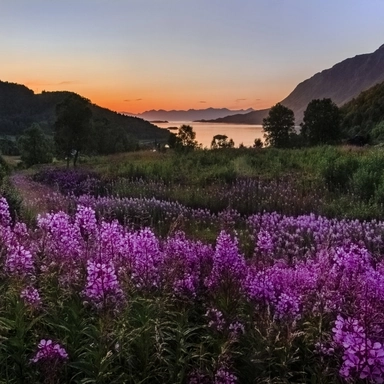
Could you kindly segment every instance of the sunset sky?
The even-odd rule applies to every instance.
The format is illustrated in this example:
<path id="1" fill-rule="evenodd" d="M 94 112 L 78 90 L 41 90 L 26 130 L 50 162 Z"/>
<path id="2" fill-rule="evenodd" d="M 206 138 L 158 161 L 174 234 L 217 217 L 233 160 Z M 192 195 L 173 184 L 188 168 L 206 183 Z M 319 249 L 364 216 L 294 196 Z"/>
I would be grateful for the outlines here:
<path id="1" fill-rule="evenodd" d="M 233 109 L 252 107 L 258 109 L 269 107 L 287 96 L 298 83 L 346 58 L 359 54 L 372 52 L 384 43 L 384 0 L 0 0 L 0 80 L 24 84 L 38 93 L 43 91 L 68 90 L 78 93 L 95 103 L 113 110 L 137 113 L 150 109 L 180 109 L 216 107 L 225 107 Z"/>

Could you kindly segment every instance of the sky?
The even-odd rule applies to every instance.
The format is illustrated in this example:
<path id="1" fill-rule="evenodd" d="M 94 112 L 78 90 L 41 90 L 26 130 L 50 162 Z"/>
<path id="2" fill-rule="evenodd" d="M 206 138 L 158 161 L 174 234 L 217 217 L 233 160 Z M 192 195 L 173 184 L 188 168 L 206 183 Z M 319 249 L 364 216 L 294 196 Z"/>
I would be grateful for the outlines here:
<path id="1" fill-rule="evenodd" d="M 261 109 L 270 107 L 283 99 L 301 82 L 317 73 L 349 57 L 374 51 L 384 44 L 384 0 L 0 0 L 0 80 L 23 84 L 35 92 L 65 90 L 76 92 L 97 104 L 115 111 L 137 113 L 152 109 L 201 109 L 210 107 L 235 109 L 248 108 Z"/>

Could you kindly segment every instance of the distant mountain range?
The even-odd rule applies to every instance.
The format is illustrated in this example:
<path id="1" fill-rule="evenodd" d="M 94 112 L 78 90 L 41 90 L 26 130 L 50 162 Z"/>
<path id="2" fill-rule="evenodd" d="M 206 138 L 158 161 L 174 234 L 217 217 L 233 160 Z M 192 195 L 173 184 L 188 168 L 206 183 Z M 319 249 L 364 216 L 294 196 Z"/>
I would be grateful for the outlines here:
<path id="1" fill-rule="evenodd" d="M 30 89 L 23 85 L 0 81 L 0 135 L 5 135 L 16 136 L 20 134 L 34 123 L 39 123 L 46 133 L 53 133 L 53 127 L 56 119 L 55 110 L 57 104 L 61 102 L 72 93 L 62 91 L 58 92 L 44 92 L 40 94 L 36 94 Z M 94 123 L 108 126 L 117 127 L 124 132 L 139 140 L 148 141 L 167 141 L 169 136 L 169 132 L 154 125 L 140 118 L 127 116 L 90 103 L 90 107 L 92 111 L 92 118 Z"/>
<path id="2" fill-rule="evenodd" d="M 384 81 L 384 45 L 372 53 L 358 55 L 352 58 L 349 58 L 335 65 L 331 68 L 323 71 L 300 83 L 281 103 L 295 112 L 296 124 L 302 121 L 303 114 L 309 102 L 315 99 L 330 98 L 339 106 L 341 106 L 373 86 Z M 255 124 L 262 124 L 262 119 L 268 115 L 268 109 L 264 110 L 258 110 L 245 114 L 234 115 L 214 120 L 215 122 L 228 123 Z"/>
<path id="3" fill-rule="evenodd" d="M 172 121 L 176 122 L 187 121 L 206 120 L 215 119 L 227 116 L 238 114 L 243 114 L 255 111 L 251 108 L 244 110 L 245 109 L 236 110 L 232 110 L 225 108 L 207 108 L 205 109 L 173 110 L 152 110 L 146 111 L 140 114 L 135 115 L 128 112 L 122 112 L 128 115 L 132 115 L 150 121 Z"/>

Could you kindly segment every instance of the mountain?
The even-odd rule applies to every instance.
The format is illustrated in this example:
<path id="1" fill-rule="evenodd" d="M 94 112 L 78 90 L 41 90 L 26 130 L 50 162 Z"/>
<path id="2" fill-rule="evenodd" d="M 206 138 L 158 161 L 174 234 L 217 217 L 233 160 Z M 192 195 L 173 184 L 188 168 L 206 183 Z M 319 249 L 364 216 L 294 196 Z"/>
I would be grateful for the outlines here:
<path id="1" fill-rule="evenodd" d="M 182 110 L 149 110 L 135 116 L 151 121 L 195 121 L 200 120 L 215 119 L 236 114 L 241 114 L 248 113 L 254 110 L 251 108 L 244 110 L 232 110 L 225 108 L 208 108 L 206 109 L 202 109 L 194 110 L 196 109 Z M 133 115 L 127 112 L 125 114 Z"/>
<path id="2" fill-rule="evenodd" d="M 372 53 L 358 55 L 338 63 L 331 68 L 318 73 L 297 85 L 297 87 L 280 103 L 294 111 L 297 124 L 302 120 L 304 112 L 309 102 L 315 99 L 330 98 L 339 106 L 341 106 L 355 97 L 359 95 L 362 91 L 366 90 L 375 85 L 384 81 L 384 45 Z M 255 124 L 262 124 L 263 115 L 262 111 L 255 111 L 244 115 L 235 117 L 231 116 L 220 120 L 220 122 Z"/>
<path id="3" fill-rule="evenodd" d="M 56 117 L 55 114 L 56 105 L 61 102 L 72 93 L 64 91 L 52 92 L 44 92 L 40 94 L 36 94 L 24 85 L 0 81 L 0 135 L 7 135 L 16 136 L 22 133 L 23 130 L 31 126 L 34 122 L 39 123 L 46 133 L 52 133 Z M 158 127 L 140 118 L 123 115 L 90 103 L 93 122 L 98 125 L 102 124 L 108 128 L 115 127 L 138 140 L 165 141 L 169 138 L 169 132 Z"/>

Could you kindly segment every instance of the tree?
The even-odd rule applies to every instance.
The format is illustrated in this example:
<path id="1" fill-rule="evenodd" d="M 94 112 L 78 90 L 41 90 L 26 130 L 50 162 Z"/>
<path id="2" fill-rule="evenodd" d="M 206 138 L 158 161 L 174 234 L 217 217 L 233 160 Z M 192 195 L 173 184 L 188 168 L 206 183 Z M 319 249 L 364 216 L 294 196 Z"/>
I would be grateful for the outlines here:
<path id="1" fill-rule="evenodd" d="M 263 143 L 261 139 L 259 138 L 258 138 L 254 140 L 253 148 L 254 148 L 258 149 L 263 147 Z"/>
<path id="2" fill-rule="evenodd" d="M 52 162 L 52 142 L 45 135 L 41 127 L 35 122 L 31 127 L 25 130 L 18 140 L 18 145 L 20 150 L 21 156 L 21 160 L 25 163 L 27 167 L 31 166 L 35 164 L 41 164 L 48 163 Z"/>
<path id="3" fill-rule="evenodd" d="M 179 129 L 177 135 L 176 144 L 176 148 L 180 148 L 188 150 L 192 150 L 198 147 L 198 144 L 196 140 L 195 141 L 196 134 L 193 130 L 193 127 L 189 125 L 182 125 Z"/>
<path id="4" fill-rule="evenodd" d="M 329 98 L 321 99 L 313 99 L 308 105 L 304 113 L 303 121 L 301 124 L 301 134 L 307 144 L 311 145 L 334 144 L 338 143 L 341 138 L 341 125 L 340 127 L 341 117 L 339 109 L 335 103 Z"/>
<path id="5" fill-rule="evenodd" d="M 80 152 L 88 147 L 92 133 L 91 119 L 92 115 L 89 100 L 75 94 L 71 94 L 61 103 L 56 106 L 55 136 L 54 137 L 57 151 L 65 156 L 67 160 L 67 168 L 69 164 L 70 157 L 73 156 L 73 163 L 75 167 Z"/>
<path id="6" fill-rule="evenodd" d="M 292 110 L 286 107 L 279 103 L 271 108 L 267 117 L 263 119 L 263 128 L 265 133 L 264 135 L 267 144 L 274 147 L 281 148 L 286 148 L 290 146 L 290 135 L 294 133 L 294 114 Z"/>
<path id="7" fill-rule="evenodd" d="M 371 133 L 373 141 L 375 144 L 382 143 L 384 142 L 384 121 L 383 121 L 379 123 L 375 125 L 376 126 L 372 129 Z"/>
<path id="8" fill-rule="evenodd" d="M 214 136 L 211 143 L 211 147 L 212 149 L 225 148 L 232 148 L 234 147 L 234 143 L 233 139 L 229 139 L 228 141 L 228 136 L 219 134 Z"/>

